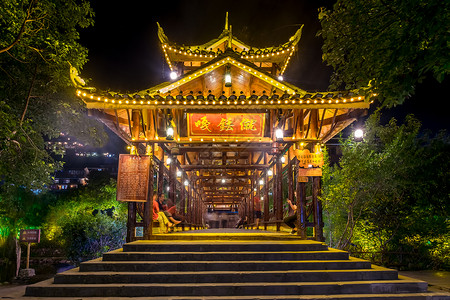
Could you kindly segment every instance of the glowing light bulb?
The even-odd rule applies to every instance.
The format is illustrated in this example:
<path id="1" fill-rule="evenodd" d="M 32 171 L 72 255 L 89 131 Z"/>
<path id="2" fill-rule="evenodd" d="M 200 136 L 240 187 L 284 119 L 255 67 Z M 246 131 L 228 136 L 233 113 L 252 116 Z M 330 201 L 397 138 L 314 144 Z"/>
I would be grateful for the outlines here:
<path id="1" fill-rule="evenodd" d="M 173 72 L 170 72 L 170 79 L 172 80 L 176 80 L 178 77 L 177 73 L 175 71 L 171 71 Z"/>

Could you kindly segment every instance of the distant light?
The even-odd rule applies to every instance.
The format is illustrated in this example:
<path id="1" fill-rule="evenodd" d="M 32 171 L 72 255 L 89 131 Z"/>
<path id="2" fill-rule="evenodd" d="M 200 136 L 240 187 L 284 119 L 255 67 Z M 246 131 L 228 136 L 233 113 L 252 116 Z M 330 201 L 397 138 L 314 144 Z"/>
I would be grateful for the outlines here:
<path id="1" fill-rule="evenodd" d="M 264 184 L 264 180 L 261 179 L 259 182 L 260 185 L 263 185 Z"/>
<path id="2" fill-rule="evenodd" d="M 166 189 L 167 189 L 168 192 L 170 189 L 170 187 L 168 185 Z"/>
<path id="3" fill-rule="evenodd" d="M 170 72 L 170 79 L 172 80 L 176 80 L 178 78 L 178 74 L 174 71 Z"/>
<path id="4" fill-rule="evenodd" d="M 185 180 L 184 182 L 184 186 L 188 186 L 189 184 L 188 180 Z"/>
<path id="5" fill-rule="evenodd" d="M 176 174 L 177 174 L 177 177 L 181 177 L 182 173 L 179 169 Z"/>
<path id="6" fill-rule="evenodd" d="M 362 139 L 364 135 L 364 131 L 361 129 L 356 129 L 354 132 L 354 137 L 357 139 Z"/>
<path id="7" fill-rule="evenodd" d="M 279 75 L 278 77 L 278 81 L 283 81 L 283 79 L 284 79 L 282 75 Z"/>
<path id="8" fill-rule="evenodd" d="M 281 162 L 284 163 L 285 163 L 285 159 L 286 160 L 284 156 L 283 155 L 280 159 Z"/>
<path id="9" fill-rule="evenodd" d="M 171 159 L 169 156 L 166 161 L 166 164 L 170 164 L 171 163 Z"/>
<path id="10" fill-rule="evenodd" d="M 221 182 L 224 183 L 225 183 L 225 179 L 222 179 Z"/>
<path id="11" fill-rule="evenodd" d="M 273 171 L 269 169 L 267 173 L 268 176 L 273 176 Z"/>

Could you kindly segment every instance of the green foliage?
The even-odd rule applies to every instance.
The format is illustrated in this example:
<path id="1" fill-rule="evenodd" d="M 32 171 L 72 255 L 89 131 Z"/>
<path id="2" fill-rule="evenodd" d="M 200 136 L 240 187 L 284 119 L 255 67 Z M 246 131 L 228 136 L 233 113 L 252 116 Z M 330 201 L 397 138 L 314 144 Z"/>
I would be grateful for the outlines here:
<path id="1" fill-rule="evenodd" d="M 448 180 L 450 165 L 450 138 L 443 132 L 434 137 L 420 133 L 420 122 L 410 115 L 402 126 L 397 124 L 394 118 L 385 126 L 379 125 L 379 114 L 374 114 L 366 123 L 366 134 L 363 141 L 355 142 L 351 137 L 342 141 L 342 157 L 337 165 L 324 167 L 323 201 L 325 209 L 327 238 L 331 245 L 338 248 L 364 252 L 399 253 L 414 253 L 422 255 L 422 263 L 426 263 L 428 267 L 449 267 L 450 257 L 448 241 L 450 237 L 449 230 L 449 202 L 450 192 Z M 392 264 L 398 263 L 391 260 Z"/>
<path id="2" fill-rule="evenodd" d="M 376 1 L 348 0 L 338 0 L 332 10 L 323 9 L 319 14 L 322 29 L 318 34 L 324 38 L 323 59 L 336 70 L 332 80 L 332 88 L 343 87 L 350 89 L 356 88 L 370 98 L 374 92 L 378 94 L 384 105 L 389 106 L 400 104 L 414 92 L 416 84 L 421 82 L 427 75 L 433 75 L 440 83 L 450 71 L 450 59 L 448 54 L 450 49 L 450 38 L 448 33 L 450 29 L 450 5 L 448 1 L 433 0 L 429 1 L 411 0 Z"/>
<path id="3" fill-rule="evenodd" d="M 99 257 L 105 252 L 119 248 L 124 244 L 126 229 L 126 222 L 122 219 L 115 217 L 109 216 L 104 211 L 95 215 L 79 215 L 64 224 L 62 228 L 62 236 L 65 240 L 68 258 L 77 262 Z"/>
<path id="4" fill-rule="evenodd" d="M 43 225 L 43 230 L 44 238 L 51 241 L 58 241 L 66 251 L 69 258 L 78 262 L 100 256 L 103 252 L 121 247 L 125 240 L 126 228 L 127 208 L 125 204 L 117 201 L 115 197 L 116 193 L 115 181 L 109 183 L 101 187 L 94 185 L 83 188 L 61 196 L 57 204 L 52 206 Z"/>

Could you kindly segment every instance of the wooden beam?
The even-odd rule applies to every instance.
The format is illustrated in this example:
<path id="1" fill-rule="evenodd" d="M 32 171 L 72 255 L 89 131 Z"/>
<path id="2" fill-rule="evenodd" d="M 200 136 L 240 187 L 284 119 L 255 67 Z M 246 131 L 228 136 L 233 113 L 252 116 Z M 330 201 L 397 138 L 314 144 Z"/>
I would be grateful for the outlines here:
<path id="1" fill-rule="evenodd" d="M 235 169 L 239 170 L 260 169 L 265 169 L 269 167 L 268 165 L 218 165 L 182 165 L 181 168 L 182 168 L 186 171 L 196 170 L 215 169 L 220 169 L 231 170 Z"/>

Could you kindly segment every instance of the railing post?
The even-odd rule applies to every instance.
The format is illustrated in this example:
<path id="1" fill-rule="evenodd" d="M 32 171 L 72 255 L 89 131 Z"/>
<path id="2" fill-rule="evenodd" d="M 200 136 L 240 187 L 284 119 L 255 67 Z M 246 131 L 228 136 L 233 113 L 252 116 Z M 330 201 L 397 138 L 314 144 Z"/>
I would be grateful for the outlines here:
<path id="1" fill-rule="evenodd" d="M 298 182 L 298 179 L 297 182 L 297 199 L 296 203 L 297 207 L 297 220 L 298 224 L 297 226 L 298 230 L 297 234 L 301 236 L 302 239 L 307 239 L 306 226 L 307 221 L 306 218 L 306 183 L 304 182 Z"/>
<path id="2" fill-rule="evenodd" d="M 276 216 L 277 222 L 277 226 L 276 224 L 277 231 L 280 231 L 281 223 L 283 219 L 283 208 L 282 181 L 282 165 L 281 158 L 280 156 L 276 156 L 276 160 L 275 164 L 276 168 L 276 174 L 275 187 L 277 199 L 276 198 L 277 206 Z"/>
<path id="3" fill-rule="evenodd" d="M 144 239 L 150 239 L 153 233 L 153 184 L 154 178 L 153 173 L 154 175 L 153 168 L 153 155 L 150 155 L 150 165 L 148 185 L 148 193 L 147 200 L 144 204 L 143 229 Z"/>
<path id="4" fill-rule="evenodd" d="M 135 236 L 136 218 L 136 202 L 128 202 L 128 209 L 127 228 L 127 233 L 126 242 L 131 242 L 135 240 Z"/>
<path id="5" fill-rule="evenodd" d="M 313 184 L 312 189 L 313 212 L 314 220 L 314 236 L 315 240 L 320 241 L 324 241 L 323 232 L 322 206 L 321 202 L 318 197 L 320 196 L 321 182 L 321 177 L 315 176 L 316 177 L 312 177 Z"/>

